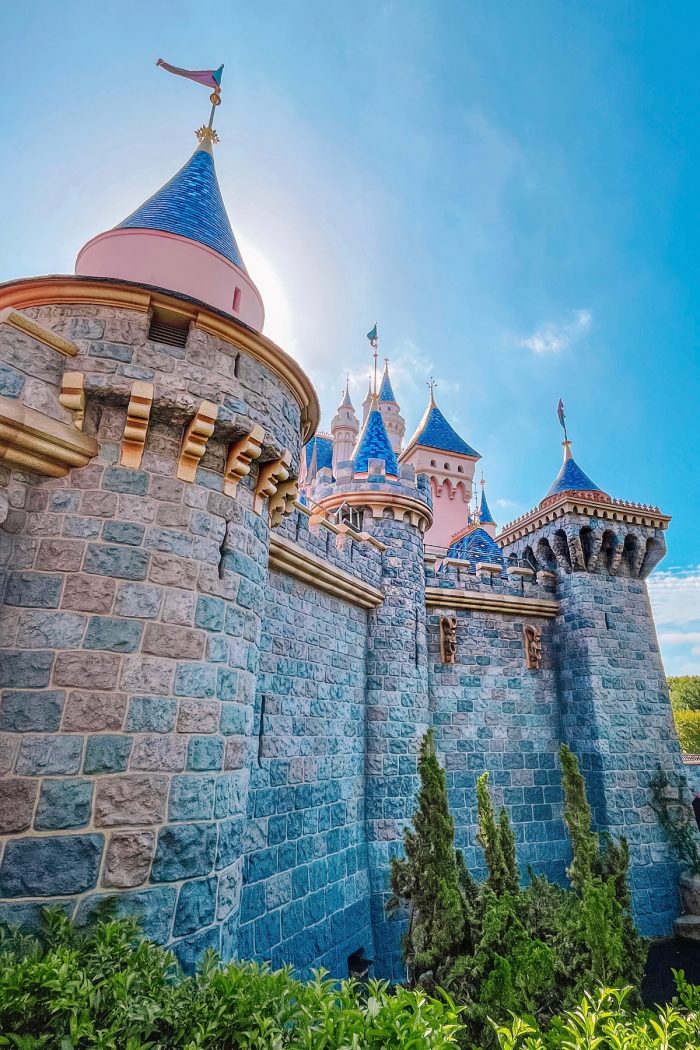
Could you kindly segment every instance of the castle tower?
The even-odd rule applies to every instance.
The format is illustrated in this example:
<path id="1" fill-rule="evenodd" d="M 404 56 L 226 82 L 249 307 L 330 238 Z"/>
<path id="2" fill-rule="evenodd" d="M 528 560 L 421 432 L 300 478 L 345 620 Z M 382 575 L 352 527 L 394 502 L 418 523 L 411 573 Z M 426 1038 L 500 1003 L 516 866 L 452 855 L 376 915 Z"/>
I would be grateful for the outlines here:
<path id="1" fill-rule="evenodd" d="M 358 437 L 359 429 L 359 423 L 349 395 L 349 384 L 346 383 L 346 387 L 343 398 L 331 423 L 331 431 L 333 442 L 332 471 L 336 476 L 338 463 L 350 461 Z"/>
<path id="2" fill-rule="evenodd" d="M 391 445 L 395 453 L 400 453 L 405 432 L 405 421 L 401 414 L 399 405 L 395 398 L 389 374 L 389 362 L 385 359 L 385 367 L 378 393 L 377 406 L 382 416 Z"/>
<path id="3" fill-rule="evenodd" d="M 387 919 L 385 906 L 389 898 L 389 858 L 401 848 L 402 833 L 412 816 L 417 786 L 417 756 L 421 740 L 429 724 L 425 599 L 424 534 L 431 522 L 430 494 L 426 479 L 417 479 L 411 466 L 399 465 L 384 424 L 382 414 L 375 399 L 356 444 L 351 464 L 340 467 L 336 483 L 316 485 L 313 494 L 316 507 L 330 515 L 345 504 L 361 512 L 363 530 L 382 548 L 382 572 L 377 584 L 383 595 L 382 604 L 368 611 L 367 628 L 365 749 L 365 802 L 367 853 L 374 946 L 375 970 L 378 976 L 398 978 L 402 977 L 401 938 L 404 928 L 403 918 Z"/>
<path id="4" fill-rule="evenodd" d="M 486 498 L 485 489 L 485 482 L 482 477 L 481 484 L 481 492 L 478 517 L 480 526 L 491 538 L 495 538 L 497 526 L 491 512 Z"/>
<path id="5" fill-rule="evenodd" d="M 252 739 L 260 628 L 272 527 L 293 508 L 301 446 L 318 426 L 319 404 L 310 382 L 296 363 L 262 335 L 263 304 L 241 260 L 218 190 L 212 151 L 213 133 L 205 129 L 198 150 L 166 186 L 116 228 L 93 239 L 79 254 L 75 276 L 28 278 L 0 285 L 0 360 L 7 363 L 0 401 L 1 562 L 10 569 L 4 594 L 0 684 L 1 769 L 0 788 L 0 915 L 35 922 L 43 905 L 57 903 L 82 919 L 106 896 L 116 895 L 118 911 L 139 914 L 146 934 L 170 945 L 187 968 L 210 946 L 229 958 L 236 953 L 243 868 L 243 835 L 255 746 Z"/>
<path id="6" fill-rule="evenodd" d="M 645 580 L 666 552 L 664 534 L 670 518 L 654 507 L 612 499 L 583 472 L 571 455 L 571 442 L 566 439 L 562 468 L 539 507 L 504 527 L 498 539 L 506 557 L 516 556 L 519 562 L 555 579 L 560 611 L 556 619 L 554 644 L 558 655 L 558 699 L 564 740 L 579 757 L 598 829 L 627 837 L 631 850 L 630 882 L 637 921 L 644 936 L 661 936 L 670 933 L 677 910 L 677 864 L 662 836 L 651 807 L 650 781 L 659 762 L 667 769 L 681 770 L 680 753 Z"/>
<path id="7" fill-rule="evenodd" d="M 401 462 L 412 465 L 417 473 L 426 474 L 430 481 L 433 500 L 433 524 L 426 536 L 426 546 L 435 552 L 444 554 L 456 533 L 465 527 L 472 494 L 474 470 L 480 455 L 460 437 L 448 422 L 436 404 L 432 385 L 429 402 L 418 427 L 401 454 Z"/>

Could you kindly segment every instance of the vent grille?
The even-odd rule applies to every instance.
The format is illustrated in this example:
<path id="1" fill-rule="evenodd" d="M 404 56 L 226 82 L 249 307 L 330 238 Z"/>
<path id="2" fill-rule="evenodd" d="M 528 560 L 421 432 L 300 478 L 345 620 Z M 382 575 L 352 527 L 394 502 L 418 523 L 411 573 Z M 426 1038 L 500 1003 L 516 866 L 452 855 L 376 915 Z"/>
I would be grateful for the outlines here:
<path id="1" fill-rule="evenodd" d="M 174 347 L 185 348 L 189 329 L 189 321 L 177 322 L 168 321 L 154 312 L 150 325 L 148 335 L 149 340 Z"/>

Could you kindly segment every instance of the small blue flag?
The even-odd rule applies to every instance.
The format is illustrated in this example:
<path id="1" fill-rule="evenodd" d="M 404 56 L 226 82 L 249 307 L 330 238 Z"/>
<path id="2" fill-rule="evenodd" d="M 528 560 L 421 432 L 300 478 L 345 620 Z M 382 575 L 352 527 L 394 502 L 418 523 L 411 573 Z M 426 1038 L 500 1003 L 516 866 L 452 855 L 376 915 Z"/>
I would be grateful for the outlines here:
<path id="1" fill-rule="evenodd" d="M 377 324 L 376 322 L 372 329 L 367 333 L 367 337 L 372 347 L 375 348 L 378 346 L 378 335 Z"/>

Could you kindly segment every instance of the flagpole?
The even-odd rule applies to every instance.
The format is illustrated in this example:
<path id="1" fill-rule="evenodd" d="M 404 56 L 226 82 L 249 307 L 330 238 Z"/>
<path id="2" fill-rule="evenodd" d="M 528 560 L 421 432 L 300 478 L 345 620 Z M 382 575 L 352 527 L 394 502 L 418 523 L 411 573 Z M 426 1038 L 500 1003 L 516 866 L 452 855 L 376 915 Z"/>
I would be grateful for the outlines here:
<path id="1" fill-rule="evenodd" d="M 378 334 L 374 344 L 374 394 L 375 400 L 378 394 L 377 383 L 377 373 L 378 351 Z M 375 323 L 375 330 L 376 328 L 376 321 Z"/>

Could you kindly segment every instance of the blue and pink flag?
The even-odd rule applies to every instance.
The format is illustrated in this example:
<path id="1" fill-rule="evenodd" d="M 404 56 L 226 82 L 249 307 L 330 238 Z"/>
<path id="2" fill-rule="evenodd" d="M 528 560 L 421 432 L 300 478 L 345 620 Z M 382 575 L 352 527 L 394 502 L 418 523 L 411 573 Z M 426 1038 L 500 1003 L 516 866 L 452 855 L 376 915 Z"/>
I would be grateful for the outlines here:
<path id="1" fill-rule="evenodd" d="M 169 72 L 197 82 L 207 87 L 212 88 L 217 95 L 220 93 L 223 64 L 217 70 L 189 70 L 172 65 L 159 58 L 156 64 Z"/>

